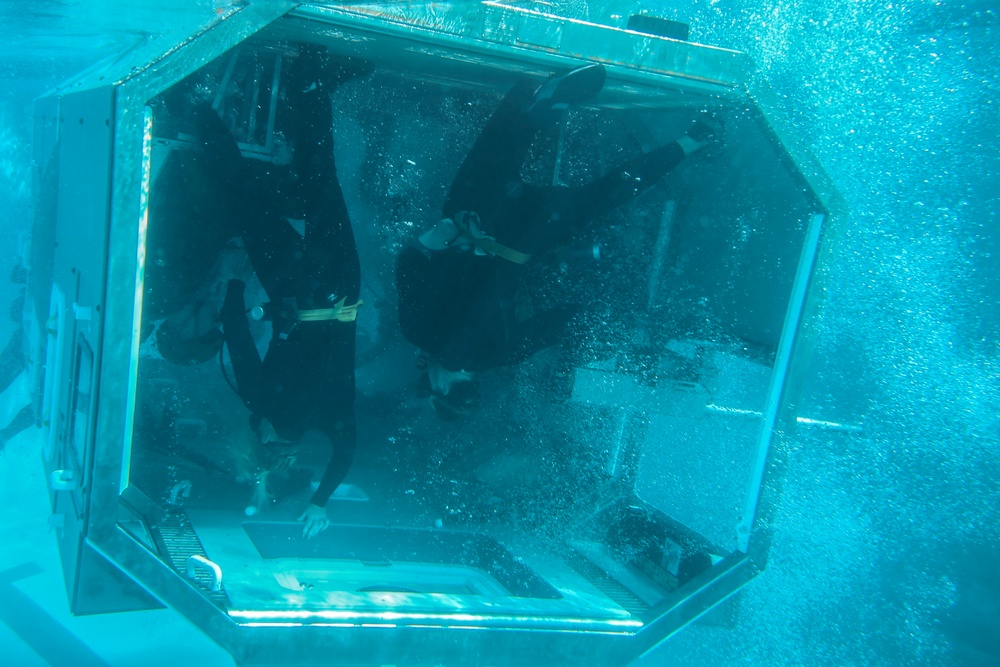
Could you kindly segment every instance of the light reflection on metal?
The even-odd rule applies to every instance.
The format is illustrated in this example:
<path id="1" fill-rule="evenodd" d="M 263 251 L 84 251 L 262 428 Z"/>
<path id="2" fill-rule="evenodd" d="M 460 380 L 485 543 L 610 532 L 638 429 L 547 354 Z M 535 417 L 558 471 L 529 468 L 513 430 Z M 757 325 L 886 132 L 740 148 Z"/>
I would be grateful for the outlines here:
<path id="1" fill-rule="evenodd" d="M 327 621 L 326 625 L 335 625 L 339 627 L 366 627 L 387 626 L 394 627 L 402 622 L 417 620 L 430 627 L 461 627 L 472 628 L 494 626 L 499 623 L 550 622 L 555 625 L 563 625 L 566 629 L 595 624 L 591 619 L 556 617 L 549 618 L 517 615 L 495 615 L 448 613 L 443 614 L 395 612 L 391 611 L 362 613 L 346 610 L 291 610 L 287 611 L 273 610 L 229 610 L 229 616 L 245 625 L 276 625 L 288 623 L 296 619 L 307 623 L 309 619 L 320 619 Z M 639 619 L 603 619 L 598 622 L 600 626 L 608 626 L 620 632 L 642 628 L 643 624 Z M 356 620 L 354 623 L 330 624 L 335 620 Z M 429 625 L 426 621 L 438 621 Z M 308 623 L 313 626 L 322 623 Z"/>
<path id="2" fill-rule="evenodd" d="M 149 198 L 151 181 L 153 116 L 150 106 L 145 106 L 143 110 L 141 171 L 139 215 L 137 234 L 137 254 L 133 318 L 131 335 L 132 345 L 130 356 L 128 389 L 125 433 L 132 433 L 134 420 L 138 371 L 144 289 L 144 271 L 146 255 Z M 119 485 L 119 494 L 128 486 L 129 466 L 123 465 Z M 124 438 L 124 460 L 131 460 L 131 438 Z"/>
<path id="3" fill-rule="evenodd" d="M 801 417 L 796 417 L 796 423 L 806 426 L 851 433 L 861 433 L 865 430 L 859 425 L 844 424 L 830 421 Z M 745 416 L 759 418 L 763 414 L 759 411 L 730 407 L 713 404 L 707 404 L 705 407 L 707 411 L 723 414 Z"/>
<path id="4" fill-rule="evenodd" d="M 797 417 L 796 421 L 800 424 L 808 426 L 813 426 L 825 429 L 853 433 L 862 433 L 864 428 L 858 425 L 842 424 L 834 422 L 821 420 L 816 420 L 804 417 Z"/>
<path id="5" fill-rule="evenodd" d="M 737 408 L 721 406 L 714 404 L 707 404 L 705 407 L 707 411 L 725 414 L 738 415 L 755 417 L 759 417 L 763 414 L 759 411 Z"/>

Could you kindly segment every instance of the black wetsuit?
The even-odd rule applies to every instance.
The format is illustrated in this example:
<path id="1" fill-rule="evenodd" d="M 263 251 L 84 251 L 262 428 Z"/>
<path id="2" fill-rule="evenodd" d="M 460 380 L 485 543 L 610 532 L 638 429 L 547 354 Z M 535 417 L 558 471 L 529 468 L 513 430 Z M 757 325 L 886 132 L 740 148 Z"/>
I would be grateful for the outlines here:
<path id="1" fill-rule="evenodd" d="M 208 150 L 226 156 L 227 173 L 243 180 L 232 184 L 241 237 L 253 267 L 272 304 L 280 305 L 291 299 L 299 310 L 332 307 L 332 301 L 346 297 L 346 304 L 356 304 L 360 287 L 360 266 L 353 233 L 334 164 L 331 99 L 323 89 L 303 94 L 294 80 L 288 84 L 287 107 L 279 119 L 295 150 L 290 172 L 277 178 L 255 177 L 250 165 L 241 158 L 236 144 L 214 113 L 203 114 L 201 123 Z M 296 440 L 309 430 L 318 430 L 331 440 L 333 455 L 311 502 L 322 507 L 346 475 L 353 459 L 356 439 L 355 412 L 355 323 L 336 321 L 295 322 L 277 308 L 273 321 L 273 334 L 266 355 L 261 359 L 249 330 L 241 282 L 231 280 L 222 312 L 223 328 L 239 391 L 256 419 L 267 418 L 281 438 Z M 286 216 L 305 218 L 303 237 L 286 220 Z"/>
<path id="2" fill-rule="evenodd" d="M 557 121 L 560 114 L 550 109 L 530 109 L 534 92 L 529 82 L 521 82 L 508 93 L 479 136 L 456 175 L 443 209 L 444 216 L 453 218 L 458 211 L 474 211 L 481 217 L 483 231 L 505 246 L 532 256 L 566 242 L 574 231 L 650 187 L 684 158 L 684 150 L 674 142 L 630 160 L 594 181 L 578 187 L 528 185 L 520 179 L 520 170 L 538 129 Z M 469 250 L 429 251 L 415 244 L 403 250 L 396 263 L 401 329 L 406 337 L 449 370 L 477 371 L 518 362 L 558 342 L 578 306 L 569 305 L 539 313 L 523 322 L 516 319 L 514 306 L 521 266 L 499 257 L 476 255 Z"/>

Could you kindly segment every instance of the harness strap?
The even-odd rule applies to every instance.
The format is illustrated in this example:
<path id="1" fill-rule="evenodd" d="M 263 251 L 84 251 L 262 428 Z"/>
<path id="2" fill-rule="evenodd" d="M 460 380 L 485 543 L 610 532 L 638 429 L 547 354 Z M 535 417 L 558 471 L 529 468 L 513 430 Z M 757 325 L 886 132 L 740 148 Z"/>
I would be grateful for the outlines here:
<path id="1" fill-rule="evenodd" d="M 461 211 L 455 216 L 454 221 L 461 237 L 473 245 L 478 254 L 491 254 L 517 264 L 525 264 L 531 259 L 531 255 L 519 251 L 499 243 L 492 237 L 481 232 L 479 224 L 481 218 L 474 212 Z"/>
<path id="2" fill-rule="evenodd" d="M 470 234 L 468 237 L 477 249 L 489 254 L 497 256 L 517 264 L 525 264 L 531 259 L 530 255 L 510 248 L 501 244 L 491 237 L 486 236 L 477 238 L 473 238 Z"/>
<path id="3" fill-rule="evenodd" d="M 346 305 L 346 296 L 335 303 L 332 308 L 301 310 L 298 311 L 298 321 L 302 322 L 315 321 L 330 321 L 334 320 L 342 322 L 355 322 L 358 310 L 363 304 L 363 299 L 352 305 Z"/>

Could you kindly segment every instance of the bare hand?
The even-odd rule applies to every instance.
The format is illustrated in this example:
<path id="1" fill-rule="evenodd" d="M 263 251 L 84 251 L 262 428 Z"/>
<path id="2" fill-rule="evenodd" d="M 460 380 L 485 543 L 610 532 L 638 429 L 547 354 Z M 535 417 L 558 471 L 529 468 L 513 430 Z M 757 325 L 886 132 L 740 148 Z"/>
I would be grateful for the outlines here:
<path id="1" fill-rule="evenodd" d="M 330 524 L 325 507 L 321 507 L 310 503 L 302 514 L 297 520 L 305 522 L 303 532 L 303 536 L 310 539 L 328 528 Z"/>

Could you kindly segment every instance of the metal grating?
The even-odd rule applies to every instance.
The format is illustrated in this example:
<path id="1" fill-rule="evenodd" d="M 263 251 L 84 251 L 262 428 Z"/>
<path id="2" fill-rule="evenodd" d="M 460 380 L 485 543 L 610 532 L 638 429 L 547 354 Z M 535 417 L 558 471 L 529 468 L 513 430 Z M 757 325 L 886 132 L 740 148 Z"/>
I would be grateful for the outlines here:
<path id="1" fill-rule="evenodd" d="M 207 556 L 202 544 L 185 512 L 169 513 L 160 523 L 153 528 L 153 534 L 161 553 L 165 554 L 170 564 L 181 576 L 197 585 L 201 592 L 217 606 L 223 609 L 229 607 L 224 582 L 220 591 L 212 591 L 212 577 L 202 570 L 198 570 L 194 579 L 189 579 L 186 574 L 186 564 L 189 557 L 194 555 Z"/>
<path id="2" fill-rule="evenodd" d="M 592 562 L 579 554 L 574 552 L 568 556 L 567 561 L 570 566 L 593 586 L 623 609 L 638 618 L 643 618 L 650 608 L 647 604 Z"/>

